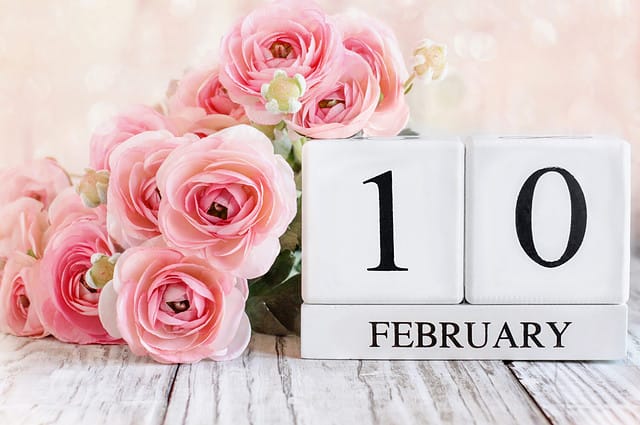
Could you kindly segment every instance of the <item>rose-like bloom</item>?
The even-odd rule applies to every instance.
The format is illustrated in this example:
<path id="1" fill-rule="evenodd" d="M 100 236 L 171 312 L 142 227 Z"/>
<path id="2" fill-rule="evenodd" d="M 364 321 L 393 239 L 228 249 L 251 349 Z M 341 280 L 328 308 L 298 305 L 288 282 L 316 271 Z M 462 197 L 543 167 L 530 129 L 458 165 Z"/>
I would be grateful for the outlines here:
<path id="1" fill-rule="evenodd" d="M 177 128 L 177 133 L 182 134 L 189 132 L 201 135 L 207 135 L 219 130 L 235 125 L 248 122 L 243 106 L 236 103 L 231 100 L 225 88 L 219 82 L 219 72 L 217 66 L 203 69 L 197 69 L 189 72 L 179 81 L 168 95 L 167 103 L 169 118 Z"/>
<path id="2" fill-rule="evenodd" d="M 308 137 L 317 139 L 340 138 L 347 138 L 353 136 L 364 128 L 370 120 L 378 104 L 380 95 L 380 89 L 377 81 L 366 61 L 360 56 L 351 52 L 346 52 L 341 73 L 337 82 L 327 90 L 318 92 L 315 97 L 304 103 L 300 111 L 293 115 L 288 125 L 297 132 Z"/>
<path id="3" fill-rule="evenodd" d="M 37 266 L 37 277 L 39 284 L 31 293 L 31 301 L 40 313 L 40 318 L 45 328 L 53 335 L 61 341 L 80 344 L 105 344 L 122 343 L 118 339 L 110 336 L 103 327 L 98 316 L 98 305 L 100 290 L 89 287 L 85 281 L 85 274 L 92 266 L 91 259 L 92 255 L 98 253 L 112 256 L 116 250 L 108 238 L 105 226 L 101 223 L 89 220 L 80 220 L 52 234 L 42 259 Z"/>
<path id="4" fill-rule="evenodd" d="M 30 294 L 32 290 L 32 285 L 39 285 L 38 277 L 32 278 L 31 270 L 36 261 L 32 256 L 17 252 L 7 260 L 0 284 L 0 331 L 18 336 L 41 337 L 48 335 L 38 317 L 36 308 L 32 308 Z"/>
<path id="5" fill-rule="evenodd" d="M 166 117 L 152 108 L 145 106 L 139 105 L 133 107 L 114 117 L 95 130 L 92 137 L 90 147 L 90 167 L 95 170 L 109 170 L 109 158 L 111 153 L 117 146 L 133 136 L 146 131 L 161 130 L 165 129 L 170 131 L 175 132 L 173 126 Z"/>
<path id="6" fill-rule="evenodd" d="M 337 71 L 341 66 L 341 60 L 344 49 L 341 42 L 340 34 L 323 11 L 313 4 L 297 1 L 280 1 L 255 10 L 238 22 L 222 41 L 220 81 L 227 90 L 231 99 L 244 106 L 250 119 L 261 124 L 275 124 L 282 120 L 285 115 L 270 112 L 265 109 L 266 100 L 262 95 L 262 86 L 271 82 L 277 70 L 283 70 L 289 78 L 299 74 L 306 81 L 306 92 L 299 100 L 303 105 L 313 92 L 325 85 L 332 85 L 336 78 Z"/>
<path id="7" fill-rule="evenodd" d="M 278 238 L 283 234 L 296 214 L 296 192 L 293 171 L 282 157 L 274 154 L 272 143 L 263 133 L 246 124 L 226 129 L 193 143 L 179 147 L 170 154 L 158 171 L 157 182 L 162 198 L 159 208 L 159 226 L 163 235 L 170 245 L 204 256 L 218 269 L 246 278 L 252 278 L 264 274 L 272 264 L 280 249 Z"/>
<path id="8" fill-rule="evenodd" d="M 63 168 L 58 164 L 56 160 L 50 158 L 46 158 L 32 161 L 23 165 L 6 169 L 0 171 L 0 206 L 4 205 L 23 197 L 29 197 L 41 202 L 47 208 L 59 192 L 71 185 L 70 178 Z"/>
<path id="9" fill-rule="evenodd" d="M 107 211 L 105 205 L 101 205 L 95 208 L 91 208 L 86 206 L 79 195 L 74 188 L 70 187 L 60 193 L 51 204 L 48 211 L 49 228 L 47 232 L 48 235 L 56 232 L 65 227 L 78 221 L 85 220 L 95 221 L 102 224 L 106 224 L 106 217 Z"/>
<path id="10" fill-rule="evenodd" d="M 248 318 L 244 312 L 245 302 L 248 293 L 247 282 L 213 268 L 210 263 L 200 257 L 186 256 L 175 250 L 160 246 L 140 246 L 126 251 L 118 260 L 113 280 L 103 290 L 100 301 L 100 316 L 105 326 L 114 337 L 123 337 L 134 354 L 151 356 L 154 360 L 164 363 L 190 363 L 206 358 L 221 360 L 235 358 L 243 352 L 249 342 L 251 330 Z"/>
<path id="11" fill-rule="evenodd" d="M 176 147 L 199 139 L 193 135 L 182 137 L 176 137 L 167 131 L 154 131 L 142 133 L 131 138 L 116 148 L 112 153 L 110 160 L 111 175 L 107 195 L 107 224 L 110 235 L 124 247 L 136 246 L 147 240 L 159 235 L 158 220 L 158 209 L 161 197 L 156 184 L 156 173 L 165 159 Z"/>
<path id="12" fill-rule="evenodd" d="M 32 198 L 24 197 L 0 207 L 0 258 L 7 258 L 18 252 L 40 258 L 43 253 L 46 239 L 45 234 L 48 227 L 47 214 L 42 203 Z"/>
<path id="13" fill-rule="evenodd" d="M 364 128 L 364 134 L 374 136 L 393 136 L 398 134 L 405 126 L 409 118 L 409 109 L 404 92 L 403 82 L 408 78 L 408 73 L 400 52 L 400 46 L 392 30 L 381 22 L 363 14 L 344 14 L 336 17 L 337 26 L 343 31 L 343 43 L 346 49 L 360 55 L 369 65 L 380 87 L 380 100 L 370 120 Z"/>

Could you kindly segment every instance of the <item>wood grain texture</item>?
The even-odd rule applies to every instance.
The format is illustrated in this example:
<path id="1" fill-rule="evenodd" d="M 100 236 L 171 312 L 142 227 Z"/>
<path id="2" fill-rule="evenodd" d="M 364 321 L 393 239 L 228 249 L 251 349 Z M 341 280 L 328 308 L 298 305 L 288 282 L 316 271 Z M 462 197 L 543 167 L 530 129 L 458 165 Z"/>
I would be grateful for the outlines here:
<path id="1" fill-rule="evenodd" d="M 126 346 L 79 346 L 61 343 L 51 338 L 33 340 L 0 334 L 0 424 L 55 424 L 158 424 L 166 411 L 168 395 L 177 367 L 157 364 L 149 360 L 132 355 Z"/>
<path id="2" fill-rule="evenodd" d="M 328 424 L 495 423 L 515 423 L 526 424 L 547 423 L 546 419 L 502 362 L 328 361 L 299 359 L 299 337 L 276 338 L 255 334 L 250 347 L 243 358 L 223 364 L 208 362 L 181 366 L 177 375 L 165 420 L 165 424 Z"/>
<path id="3" fill-rule="evenodd" d="M 632 263 L 632 282 L 629 304 L 629 330 L 627 340 L 627 360 L 617 362 L 515 362 L 508 365 L 514 374 L 550 420 L 555 424 L 640 424 L 640 260 L 634 259 Z"/>
<path id="4" fill-rule="evenodd" d="M 165 424 L 409 424 L 419 423 L 506 424 L 640 424 L 640 260 L 633 261 L 628 358 L 621 362 L 523 362 L 505 363 L 497 361 L 328 361 L 300 359 L 298 337 L 277 338 L 255 334 L 249 348 L 241 358 L 223 363 L 204 361 L 194 365 L 166 366 L 133 355 L 124 346 L 77 346 L 58 342 L 51 338 L 36 340 L 0 335 L 0 424 Z"/>

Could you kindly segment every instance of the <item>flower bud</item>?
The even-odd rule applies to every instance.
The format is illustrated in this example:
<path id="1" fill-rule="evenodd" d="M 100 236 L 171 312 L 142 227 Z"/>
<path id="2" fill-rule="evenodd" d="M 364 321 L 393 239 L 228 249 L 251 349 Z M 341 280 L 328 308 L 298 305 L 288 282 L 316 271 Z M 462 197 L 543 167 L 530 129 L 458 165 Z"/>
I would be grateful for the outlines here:
<path id="1" fill-rule="evenodd" d="M 265 108 L 270 112 L 275 114 L 284 113 L 294 113 L 300 110 L 302 105 L 299 99 L 304 93 L 306 89 L 306 83 L 302 75 L 296 73 L 294 77 L 288 77 L 285 71 L 281 70 L 276 70 L 270 83 L 261 85 L 261 94 L 266 101 Z"/>
<path id="2" fill-rule="evenodd" d="M 112 256 L 97 253 L 92 255 L 91 260 L 92 266 L 85 274 L 85 282 L 88 287 L 96 290 L 102 288 L 113 279 L 115 265 L 120 255 L 119 253 Z"/>
<path id="3" fill-rule="evenodd" d="M 418 78 L 425 80 L 440 80 L 445 77 L 447 66 L 447 49 L 446 45 L 436 43 L 428 39 L 424 39 L 414 51 L 411 60 L 413 71 Z"/>
<path id="4" fill-rule="evenodd" d="M 107 191 L 109 179 L 109 172 L 105 170 L 97 171 L 90 169 L 86 169 L 85 174 L 81 179 L 77 187 L 77 191 L 86 206 L 93 209 L 101 204 L 106 204 L 107 200 Z"/>

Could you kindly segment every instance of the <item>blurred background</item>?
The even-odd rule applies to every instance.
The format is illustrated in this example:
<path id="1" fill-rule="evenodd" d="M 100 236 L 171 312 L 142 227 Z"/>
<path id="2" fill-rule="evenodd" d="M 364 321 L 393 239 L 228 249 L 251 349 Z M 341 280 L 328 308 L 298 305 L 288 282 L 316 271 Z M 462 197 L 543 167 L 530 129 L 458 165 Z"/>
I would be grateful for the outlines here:
<path id="1" fill-rule="evenodd" d="M 332 14 L 356 7 L 388 23 L 396 32 L 406 58 L 420 38 L 429 38 L 449 45 L 449 76 L 440 83 L 416 87 L 410 96 L 412 107 L 412 127 L 424 133 L 447 134 L 482 133 L 611 134 L 626 138 L 635 146 L 640 144 L 640 1 L 631 0 L 394 0 L 318 0 L 319 4 Z M 0 0 L 0 166 L 13 165 L 32 157 L 55 156 L 71 171 L 80 172 L 88 160 L 88 142 L 92 129 L 123 106 L 134 103 L 154 103 L 164 96 L 169 80 L 180 77 L 184 69 L 215 56 L 222 35 L 237 18 L 265 0 L 49 0 Z M 634 222 L 638 219 L 640 185 L 634 185 Z M 634 155 L 633 172 L 636 180 L 639 176 L 638 157 Z"/>

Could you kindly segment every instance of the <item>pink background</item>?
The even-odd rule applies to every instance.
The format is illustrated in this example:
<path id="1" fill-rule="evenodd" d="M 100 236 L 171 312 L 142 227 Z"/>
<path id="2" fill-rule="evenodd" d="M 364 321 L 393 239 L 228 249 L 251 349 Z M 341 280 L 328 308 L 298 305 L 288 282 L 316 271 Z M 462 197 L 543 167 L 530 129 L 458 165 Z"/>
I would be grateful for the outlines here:
<path id="1" fill-rule="evenodd" d="M 411 95 L 413 128 L 430 133 L 605 133 L 623 136 L 635 146 L 640 143 L 640 2 L 629 0 L 369 0 L 322 0 L 318 2 L 331 14 L 354 6 L 380 18 L 396 29 L 405 55 L 420 38 L 427 37 L 449 45 L 450 73 L 441 84 L 417 87 Z M 91 130 L 106 117 L 129 103 L 153 103 L 161 98 L 170 79 L 179 77 L 184 69 L 216 53 L 221 36 L 239 16 L 264 1 L 128 0 L 82 0 L 76 1 L 0 0 L 0 166 L 15 164 L 33 156 L 55 156 L 74 173 L 82 170 L 88 158 L 88 141 Z M 634 185 L 634 217 L 638 211 L 638 185 Z M 638 176 L 638 161 L 634 155 L 633 172 Z"/>

